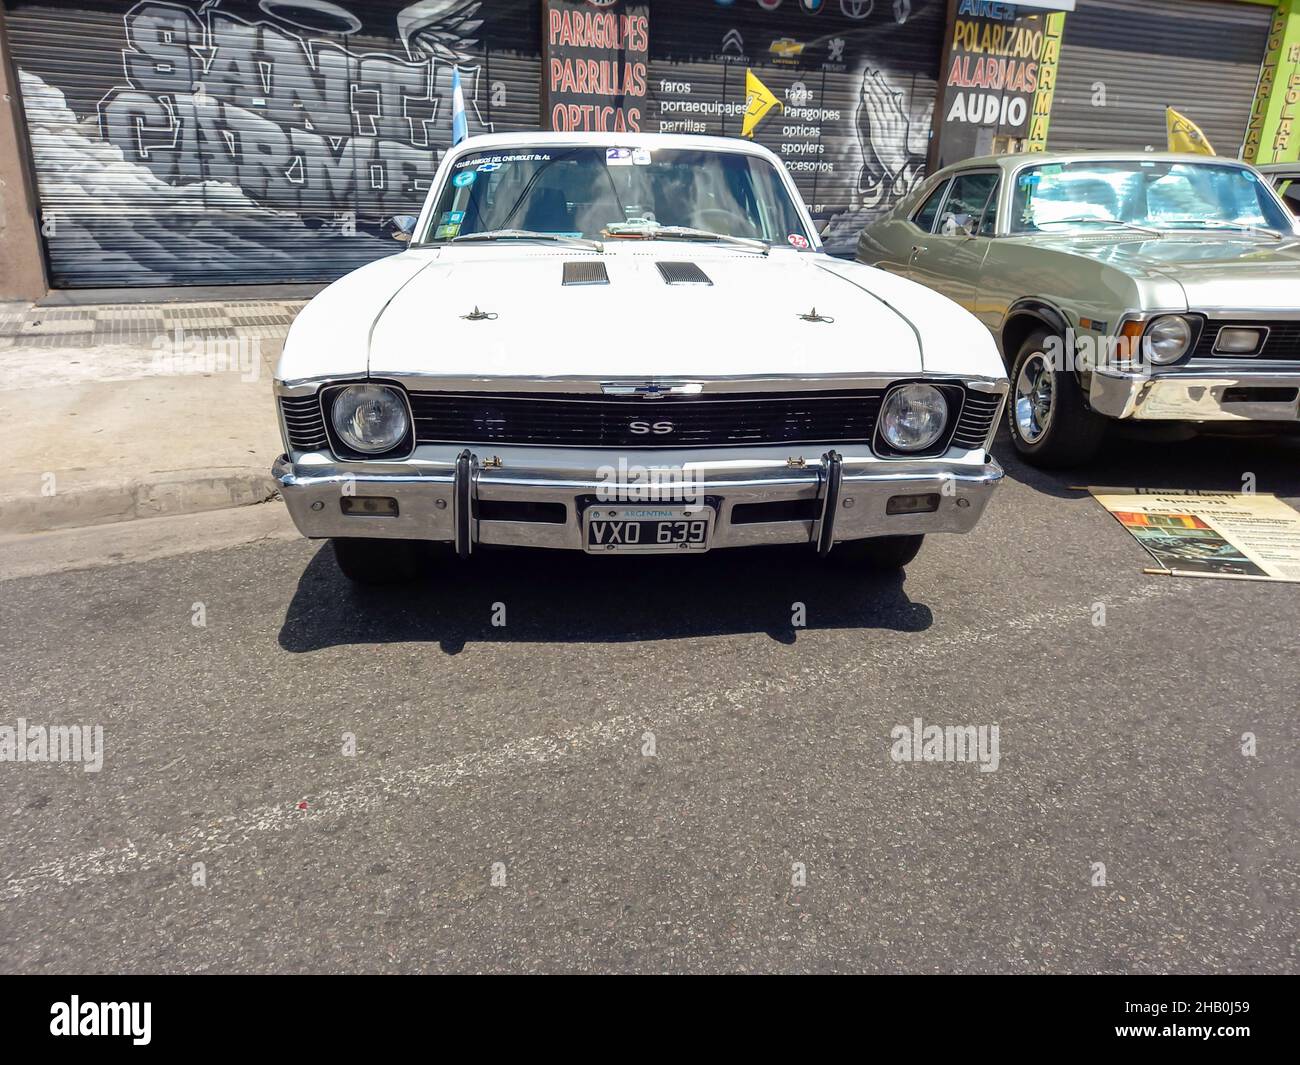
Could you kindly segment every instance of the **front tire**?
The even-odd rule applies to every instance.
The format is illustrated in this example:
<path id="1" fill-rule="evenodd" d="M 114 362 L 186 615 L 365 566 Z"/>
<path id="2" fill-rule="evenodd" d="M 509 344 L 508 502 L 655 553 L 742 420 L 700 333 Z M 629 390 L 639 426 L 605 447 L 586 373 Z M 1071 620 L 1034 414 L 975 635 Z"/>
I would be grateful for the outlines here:
<path id="1" fill-rule="evenodd" d="M 347 579 L 358 585 L 375 586 L 407 583 L 419 576 L 420 541 L 359 538 L 336 538 L 331 541 L 338 566 Z"/>
<path id="2" fill-rule="evenodd" d="M 1054 369 L 1046 349 L 1053 334 L 1046 330 L 1039 330 L 1029 336 L 1020 347 L 1010 371 L 1011 388 L 1007 405 L 1007 420 L 1012 441 L 1018 453 L 1031 464 L 1046 468 L 1068 467 L 1081 464 L 1093 458 L 1100 448 L 1106 433 L 1106 420 L 1088 408 L 1075 374 L 1068 369 Z"/>
<path id="3" fill-rule="evenodd" d="M 826 558 L 836 565 L 879 572 L 888 572 L 902 570 L 917 556 L 923 544 L 924 534 L 885 536 L 836 543 Z"/>

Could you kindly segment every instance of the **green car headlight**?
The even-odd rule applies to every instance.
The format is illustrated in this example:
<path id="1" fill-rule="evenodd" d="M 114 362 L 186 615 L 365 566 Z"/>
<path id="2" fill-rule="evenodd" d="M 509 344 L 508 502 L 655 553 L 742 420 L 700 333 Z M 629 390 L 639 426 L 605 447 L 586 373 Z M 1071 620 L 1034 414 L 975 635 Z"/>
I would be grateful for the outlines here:
<path id="1" fill-rule="evenodd" d="M 1143 339 L 1143 353 L 1153 364 L 1166 365 L 1175 362 L 1185 354 L 1191 345 L 1194 334 L 1192 323 L 1183 315 L 1166 315 L 1154 319 L 1148 326 Z"/>

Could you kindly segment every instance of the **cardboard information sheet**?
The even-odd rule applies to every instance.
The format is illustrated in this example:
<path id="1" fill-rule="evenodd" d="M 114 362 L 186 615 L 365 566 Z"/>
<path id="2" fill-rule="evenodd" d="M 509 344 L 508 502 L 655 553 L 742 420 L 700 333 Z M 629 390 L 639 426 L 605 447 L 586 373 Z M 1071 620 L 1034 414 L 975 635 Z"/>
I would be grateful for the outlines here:
<path id="1" fill-rule="evenodd" d="M 1178 576 L 1198 576 L 1300 583 L 1300 513 L 1271 494 L 1250 494 L 1143 490 L 1138 492 L 1091 488 L 1090 493 L 1128 530 L 1158 563 L 1160 572 Z"/>

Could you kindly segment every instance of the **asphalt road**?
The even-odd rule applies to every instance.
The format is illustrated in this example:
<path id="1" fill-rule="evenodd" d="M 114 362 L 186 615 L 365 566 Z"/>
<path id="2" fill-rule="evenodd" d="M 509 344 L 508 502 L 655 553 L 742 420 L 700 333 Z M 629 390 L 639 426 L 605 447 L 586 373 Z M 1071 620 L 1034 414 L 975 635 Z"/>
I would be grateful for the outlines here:
<path id="1" fill-rule="evenodd" d="M 102 724 L 104 767 L 0 763 L 0 968 L 6 971 L 931 971 L 1284 972 L 1298 969 L 1300 586 L 1144 576 L 1145 554 L 1075 482 L 1235 489 L 1249 470 L 1262 490 L 1300 498 L 1300 444 L 1200 441 L 1174 446 L 1117 445 L 1088 475 L 1045 477 L 1002 457 L 1011 474 L 974 535 L 932 538 L 903 580 L 849 576 L 801 552 L 746 552 L 648 561 L 530 553 L 485 555 L 469 570 L 440 570 L 418 589 L 358 594 L 335 571 L 329 547 L 286 537 L 276 505 L 113 530 L 28 545 L 26 574 L 0 581 L 0 723 Z M 895 763 L 890 730 L 919 718 L 938 725 L 999 725 L 1000 764 L 990 773 L 970 763 Z M 791 627 L 792 603 L 805 603 L 807 627 Z M 1242 755 L 1242 733 L 1257 735 L 1257 755 Z"/>

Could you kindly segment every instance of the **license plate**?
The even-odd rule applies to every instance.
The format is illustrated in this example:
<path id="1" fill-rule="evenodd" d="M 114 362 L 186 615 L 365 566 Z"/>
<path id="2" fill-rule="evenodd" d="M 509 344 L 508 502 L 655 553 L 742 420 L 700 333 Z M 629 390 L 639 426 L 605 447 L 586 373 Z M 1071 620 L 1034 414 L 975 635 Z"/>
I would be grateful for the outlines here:
<path id="1" fill-rule="evenodd" d="M 584 548 L 589 553 L 678 553 L 709 550 L 714 514 L 712 507 L 604 506 L 591 506 L 584 512 Z"/>

